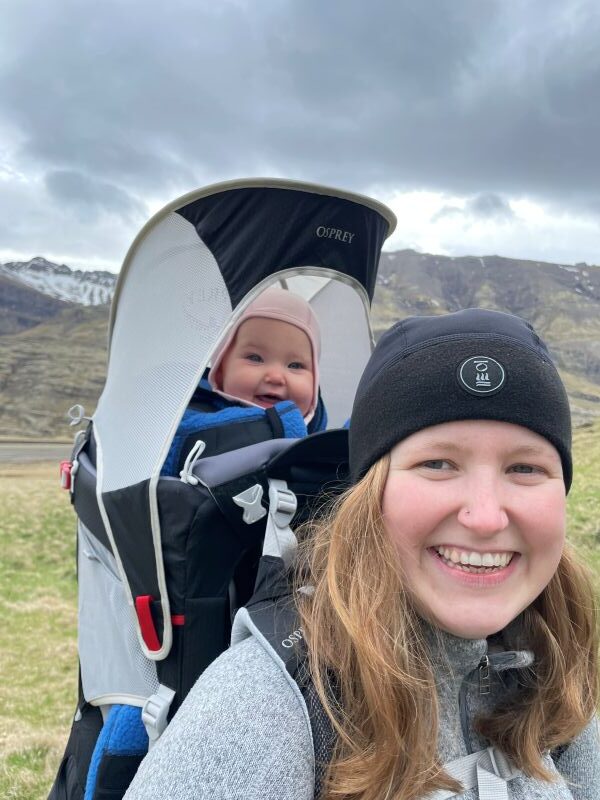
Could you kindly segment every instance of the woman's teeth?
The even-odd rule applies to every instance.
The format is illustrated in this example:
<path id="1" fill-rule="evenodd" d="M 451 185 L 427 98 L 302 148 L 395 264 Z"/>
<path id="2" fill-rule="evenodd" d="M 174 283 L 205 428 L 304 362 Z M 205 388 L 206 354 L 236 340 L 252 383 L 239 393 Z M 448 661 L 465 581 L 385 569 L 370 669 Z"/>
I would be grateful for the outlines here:
<path id="1" fill-rule="evenodd" d="M 434 548 L 447 565 L 464 571 L 477 573 L 497 571 L 506 567 L 511 562 L 514 552 L 492 553 L 481 553 L 473 551 L 467 551 L 442 546 Z"/>

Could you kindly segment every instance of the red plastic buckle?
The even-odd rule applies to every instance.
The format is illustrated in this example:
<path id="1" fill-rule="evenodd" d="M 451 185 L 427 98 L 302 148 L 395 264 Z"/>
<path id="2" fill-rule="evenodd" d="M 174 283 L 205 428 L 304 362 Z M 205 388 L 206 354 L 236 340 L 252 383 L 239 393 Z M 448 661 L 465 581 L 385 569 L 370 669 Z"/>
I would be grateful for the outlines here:
<path id="1" fill-rule="evenodd" d="M 65 460 L 60 462 L 60 476 L 61 488 L 67 490 L 71 490 L 72 478 L 71 473 L 73 464 L 69 461 Z"/>
<path id="2" fill-rule="evenodd" d="M 151 611 L 151 604 L 154 598 L 149 595 L 144 596 L 136 596 L 135 601 L 136 611 L 143 640 L 150 651 L 156 652 L 161 648 Z"/>

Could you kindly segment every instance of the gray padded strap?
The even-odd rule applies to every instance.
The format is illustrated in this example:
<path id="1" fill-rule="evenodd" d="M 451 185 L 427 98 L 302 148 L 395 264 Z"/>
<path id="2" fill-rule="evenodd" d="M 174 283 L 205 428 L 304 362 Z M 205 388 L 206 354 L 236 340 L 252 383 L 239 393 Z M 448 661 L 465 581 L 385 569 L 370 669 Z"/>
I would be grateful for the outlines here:
<path id="1" fill-rule="evenodd" d="M 270 439 L 214 456 L 203 458 L 193 465 L 193 475 L 204 485 L 210 488 L 231 481 L 248 473 L 253 473 L 275 456 L 290 448 L 297 440 L 293 439 Z"/>
<path id="2" fill-rule="evenodd" d="M 444 764 L 444 770 L 463 785 L 463 789 L 459 794 L 469 789 L 477 787 L 480 800 L 509 800 L 508 789 L 508 782 L 521 774 L 501 751 L 494 747 L 490 747 L 485 750 L 480 751 Z M 439 790 L 428 795 L 424 800 L 448 800 L 460 796 L 450 790 Z"/>

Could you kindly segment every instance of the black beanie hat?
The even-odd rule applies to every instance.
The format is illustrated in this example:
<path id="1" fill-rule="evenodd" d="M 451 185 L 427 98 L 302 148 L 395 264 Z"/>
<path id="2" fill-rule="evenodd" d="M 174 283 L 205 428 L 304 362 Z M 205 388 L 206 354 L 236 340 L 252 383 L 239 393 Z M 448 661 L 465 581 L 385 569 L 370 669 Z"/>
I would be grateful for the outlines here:
<path id="1" fill-rule="evenodd" d="M 470 419 L 503 421 L 523 426 L 546 438 L 557 450 L 561 458 L 566 489 L 570 488 L 572 477 L 570 409 L 565 389 L 546 347 L 530 325 L 519 317 L 501 312 L 482 309 L 468 309 L 440 316 L 410 317 L 397 323 L 382 336 L 368 362 L 357 389 L 350 424 L 349 438 L 351 478 L 358 481 L 373 464 L 398 442 L 423 428 L 446 422 Z"/>

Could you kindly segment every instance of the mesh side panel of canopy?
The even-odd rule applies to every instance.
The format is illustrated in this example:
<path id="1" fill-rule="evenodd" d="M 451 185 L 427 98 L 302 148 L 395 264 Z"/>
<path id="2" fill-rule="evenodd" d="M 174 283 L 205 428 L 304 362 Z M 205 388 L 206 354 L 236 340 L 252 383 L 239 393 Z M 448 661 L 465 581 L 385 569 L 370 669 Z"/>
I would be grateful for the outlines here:
<path id="1" fill-rule="evenodd" d="M 102 491 L 107 492 L 140 482 L 152 473 L 160 458 L 164 446 L 178 420 L 182 397 L 188 392 L 191 381 L 201 368 L 231 310 L 229 296 L 216 261 L 191 224 L 174 212 L 161 220 L 141 243 L 129 267 L 132 274 L 138 260 L 143 263 L 143 280 L 130 281 L 123 287 L 112 334 L 112 351 L 105 389 L 94 417 L 102 458 Z M 188 335 L 183 338 L 173 331 L 188 330 Z M 154 398 L 151 404 L 145 403 L 148 397 Z"/>
<path id="2" fill-rule="evenodd" d="M 322 395 L 328 415 L 329 427 L 342 426 L 350 414 L 358 381 L 371 352 L 370 328 L 365 307 L 360 297 L 352 287 L 337 281 L 329 281 L 310 301 L 320 323 L 323 346 L 320 368 L 320 373 L 323 377 L 321 384 Z"/>
<path id="3" fill-rule="evenodd" d="M 90 703 L 111 695 L 119 695 L 142 699 L 153 693 L 159 687 L 155 663 L 144 658 L 137 638 L 135 620 L 130 611 L 124 586 L 119 575 L 114 556 L 79 521 L 78 535 L 79 624 L 78 637 L 81 677 L 85 699 Z"/>
<path id="4" fill-rule="evenodd" d="M 318 319 L 321 332 L 322 352 L 320 363 L 320 387 L 328 418 L 328 427 L 341 427 L 349 417 L 358 381 L 371 352 L 371 330 L 365 305 L 362 296 L 355 283 L 351 286 L 343 276 L 334 277 L 333 271 L 324 278 L 315 267 L 301 267 L 303 274 L 285 278 L 278 283 L 309 301 Z"/>

